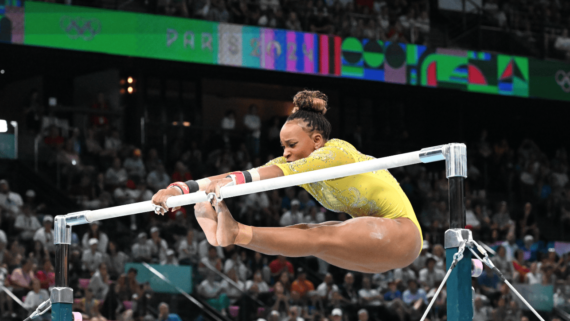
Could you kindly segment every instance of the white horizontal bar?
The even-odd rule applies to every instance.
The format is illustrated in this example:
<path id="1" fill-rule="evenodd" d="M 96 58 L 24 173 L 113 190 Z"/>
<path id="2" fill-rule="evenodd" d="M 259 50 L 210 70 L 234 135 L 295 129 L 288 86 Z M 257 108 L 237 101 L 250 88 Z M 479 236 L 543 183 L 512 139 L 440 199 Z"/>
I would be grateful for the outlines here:
<path id="1" fill-rule="evenodd" d="M 222 198 L 228 198 L 266 191 L 322 181 L 370 172 L 374 171 L 411 165 L 421 163 L 420 154 L 425 153 L 421 151 L 413 152 L 339 166 L 281 177 L 254 182 L 236 186 L 227 186 L 221 188 L 220 193 Z M 137 203 L 90 211 L 80 212 L 84 216 L 87 222 L 90 222 L 135 214 L 154 211 L 151 201 Z M 166 201 L 169 208 L 194 204 L 208 200 L 206 193 L 202 191 L 195 193 L 171 197 Z"/>

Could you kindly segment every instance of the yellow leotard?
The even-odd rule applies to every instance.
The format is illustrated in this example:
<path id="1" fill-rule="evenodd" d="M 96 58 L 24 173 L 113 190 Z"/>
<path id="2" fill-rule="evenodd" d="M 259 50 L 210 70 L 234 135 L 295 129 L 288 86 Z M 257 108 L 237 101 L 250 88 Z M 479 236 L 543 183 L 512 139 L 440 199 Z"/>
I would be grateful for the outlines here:
<path id="1" fill-rule="evenodd" d="M 345 212 L 353 217 L 370 216 L 382 217 L 390 219 L 404 217 L 409 218 L 415 224 L 422 235 L 420 226 L 410 202 L 397 181 L 386 169 L 337 179 L 321 181 L 316 183 L 300 185 L 326 208 L 335 212 Z M 348 142 L 337 139 L 331 139 L 321 148 L 316 150 L 307 157 L 293 162 L 288 163 L 284 157 L 275 158 L 264 166 L 276 165 L 283 171 L 284 175 L 289 175 L 374 159 L 374 157 L 364 155 Z"/>

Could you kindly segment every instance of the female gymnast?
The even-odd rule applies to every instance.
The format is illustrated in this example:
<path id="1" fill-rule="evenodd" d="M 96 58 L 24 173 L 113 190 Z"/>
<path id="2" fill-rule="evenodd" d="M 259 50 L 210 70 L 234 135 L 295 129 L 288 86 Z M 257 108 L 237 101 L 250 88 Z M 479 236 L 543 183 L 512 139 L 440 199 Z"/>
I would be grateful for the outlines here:
<path id="1" fill-rule="evenodd" d="M 393 176 L 386 169 L 373 172 L 301 185 L 306 190 L 325 207 L 331 211 L 347 213 L 354 218 L 343 222 L 326 222 L 318 224 L 299 224 L 287 227 L 253 227 L 236 222 L 223 201 L 204 202 L 195 205 L 195 214 L 210 244 L 217 246 L 237 245 L 269 255 L 281 255 L 289 257 L 315 256 L 329 263 L 345 269 L 369 273 L 383 272 L 411 264 L 420 253 L 423 241 L 421 229 L 409 200 Z M 159 190 L 152 199 L 160 215 L 167 210 L 166 200 L 170 197 L 200 190 L 218 195 L 220 187 L 231 183 L 240 184 L 374 159 L 362 154 L 347 142 L 337 139 L 330 139 L 331 125 L 324 115 L 327 110 L 327 96 L 318 91 L 301 91 L 293 98 L 294 108 L 280 132 L 280 139 L 284 150 L 282 156 L 261 167 L 242 172 L 233 172 L 194 181 L 172 183 L 167 189 Z"/>

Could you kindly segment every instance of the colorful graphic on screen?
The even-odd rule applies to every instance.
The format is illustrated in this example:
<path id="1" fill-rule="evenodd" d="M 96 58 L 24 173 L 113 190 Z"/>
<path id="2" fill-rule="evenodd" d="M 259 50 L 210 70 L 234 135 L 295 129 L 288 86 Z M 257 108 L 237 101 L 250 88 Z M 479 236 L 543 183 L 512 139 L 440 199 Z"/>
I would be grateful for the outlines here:
<path id="1" fill-rule="evenodd" d="M 0 42 L 4 42 L 56 48 L 207 64 L 214 64 L 249 68 L 367 80 L 415 86 L 452 89 L 473 92 L 523 97 L 535 97 L 570 101 L 570 65 L 557 62 L 546 62 L 537 59 L 481 52 L 427 47 L 419 45 L 350 37 L 345 38 L 311 33 L 231 24 L 156 15 L 151 15 L 38 2 L 26 2 L 24 8 L 21 2 L 12 0 L 0 7 Z"/>

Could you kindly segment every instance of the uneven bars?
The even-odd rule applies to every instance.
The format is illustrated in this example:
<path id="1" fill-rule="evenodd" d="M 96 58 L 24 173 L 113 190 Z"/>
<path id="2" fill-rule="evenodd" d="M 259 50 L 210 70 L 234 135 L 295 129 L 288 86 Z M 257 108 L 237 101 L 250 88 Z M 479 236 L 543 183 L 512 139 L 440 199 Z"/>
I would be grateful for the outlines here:
<path id="1" fill-rule="evenodd" d="M 411 165 L 421 163 L 427 163 L 445 160 L 451 147 L 459 144 L 448 144 L 422 149 L 422 150 L 355 163 L 286 176 L 259 181 L 236 186 L 225 186 L 220 189 L 220 198 L 227 198 L 246 195 L 271 190 L 311 183 L 375 171 Z M 153 211 L 154 208 L 151 201 L 130 204 L 91 211 L 83 211 L 69 214 L 65 216 L 66 225 L 71 226 L 90 223 L 96 221 Z M 204 191 L 171 197 L 166 201 L 169 208 L 188 205 L 208 201 L 208 197 Z"/>

